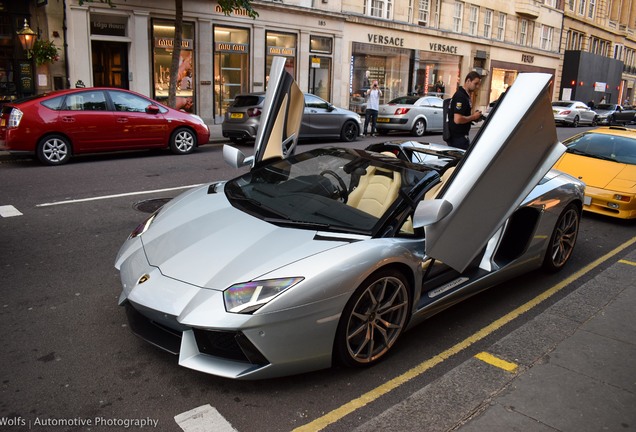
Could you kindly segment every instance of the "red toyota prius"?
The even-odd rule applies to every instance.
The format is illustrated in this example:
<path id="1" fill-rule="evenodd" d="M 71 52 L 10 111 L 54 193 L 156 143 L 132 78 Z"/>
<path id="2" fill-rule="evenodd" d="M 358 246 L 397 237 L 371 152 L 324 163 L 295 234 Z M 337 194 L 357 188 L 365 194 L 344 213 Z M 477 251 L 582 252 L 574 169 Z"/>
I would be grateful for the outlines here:
<path id="1" fill-rule="evenodd" d="M 95 87 L 57 91 L 6 104 L 2 108 L 0 119 L 0 149 L 15 154 L 34 154 L 43 164 L 58 165 L 66 163 L 74 154 L 157 148 L 170 148 L 174 154 L 189 154 L 198 146 L 208 143 L 210 134 L 207 126 L 199 116 L 172 109 L 139 94 L 123 89 Z"/>

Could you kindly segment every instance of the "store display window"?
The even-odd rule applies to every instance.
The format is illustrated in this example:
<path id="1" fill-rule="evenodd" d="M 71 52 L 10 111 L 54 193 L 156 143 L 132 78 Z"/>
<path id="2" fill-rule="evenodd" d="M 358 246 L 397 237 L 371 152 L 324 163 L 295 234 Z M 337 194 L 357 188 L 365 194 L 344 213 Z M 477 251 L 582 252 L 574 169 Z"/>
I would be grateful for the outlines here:
<path id="1" fill-rule="evenodd" d="M 249 92 L 250 50 L 250 35 L 249 30 L 237 28 L 222 27 L 214 26 L 214 113 L 217 121 L 221 121 L 228 107 L 232 102 L 237 94 Z"/>
<path id="2" fill-rule="evenodd" d="M 460 77 L 460 66 L 461 57 L 452 55 L 420 51 L 420 55 L 419 68 L 416 73 L 416 79 L 412 90 L 414 94 L 437 96 L 444 99 L 452 96 L 458 88 Z"/>
<path id="3" fill-rule="evenodd" d="M 297 37 L 295 34 L 291 34 L 267 31 L 266 34 L 266 59 L 265 72 L 266 80 L 268 80 L 272 62 L 274 57 L 281 56 L 286 58 L 285 69 L 292 77 L 296 78 L 296 63 Z"/>
<path id="4" fill-rule="evenodd" d="M 174 22 L 169 21 L 153 20 L 153 66 L 154 98 L 160 102 L 167 104 L 168 100 L 168 90 L 175 32 Z M 179 62 L 176 97 L 176 108 L 188 112 L 194 112 L 195 102 L 195 90 L 194 23 L 183 23 L 181 51 Z"/>

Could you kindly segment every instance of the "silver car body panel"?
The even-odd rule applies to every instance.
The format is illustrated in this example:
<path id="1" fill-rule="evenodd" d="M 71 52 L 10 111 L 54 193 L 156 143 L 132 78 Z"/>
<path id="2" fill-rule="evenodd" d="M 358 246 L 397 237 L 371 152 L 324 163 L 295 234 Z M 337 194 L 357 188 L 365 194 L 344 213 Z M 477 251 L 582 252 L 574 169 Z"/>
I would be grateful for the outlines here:
<path id="1" fill-rule="evenodd" d="M 378 130 L 391 130 L 412 131 L 416 121 L 421 119 L 426 122 L 426 132 L 438 132 L 443 130 L 443 114 L 442 99 L 436 97 L 426 96 L 417 100 L 415 104 L 387 104 L 379 106 L 378 119 L 376 126 Z M 409 110 L 406 114 L 396 115 L 395 111 L 400 108 Z"/>

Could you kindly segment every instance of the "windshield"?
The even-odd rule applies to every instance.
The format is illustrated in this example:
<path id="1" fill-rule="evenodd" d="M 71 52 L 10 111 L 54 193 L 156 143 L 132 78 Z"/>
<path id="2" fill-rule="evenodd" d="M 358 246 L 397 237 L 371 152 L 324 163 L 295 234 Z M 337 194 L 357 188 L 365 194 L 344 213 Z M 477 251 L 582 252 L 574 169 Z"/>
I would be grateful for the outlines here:
<path id="1" fill-rule="evenodd" d="M 323 148 L 300 154 L 262 166 L 226 183 L 225 190 L 226 196 L 233 206 L 269 222 L 284 226 L 372 235 L 398 210 L 402 211 L 408 205 L 414 206 L 415 199 L 422 195 L 439 177 L 435 170 L 410 164 L 392 156 L 350 149 Z"/>
<path id="2" fill-rule="evenodd" d="M 568 146 L 567 153 L 573 153 L 610 161 L 629 164 L 636 164 L 636 139 L 628 137 L 613 135 L 593 133 L 586 133 L 563 142 Z"/>

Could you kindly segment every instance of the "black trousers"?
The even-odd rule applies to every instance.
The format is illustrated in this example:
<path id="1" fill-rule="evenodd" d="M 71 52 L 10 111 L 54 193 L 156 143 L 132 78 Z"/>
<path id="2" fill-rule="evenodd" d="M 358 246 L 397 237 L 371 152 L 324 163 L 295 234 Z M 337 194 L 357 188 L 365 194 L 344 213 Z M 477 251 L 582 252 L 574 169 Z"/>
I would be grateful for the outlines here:
<path id="1" fill-rule="evenodd" d="M 371 122 L 371 132 L 369 133 L 376 133 L 376 127 L 378 114 L 378 110 L 372 109 L 366 109 L 365 113 L 364 134 L 367 134 L 368 127 L 370 120 Z"/>
<path id="2" fill-rule="evenodd" d="M 469 144 L 470 146 L 470 141 L 468 136 L 463 136 L 459 135 L 461 136 L 451 136 L 450 140 L 446 143 L 450 146 L 466 150 L 468 150 Z"/>

